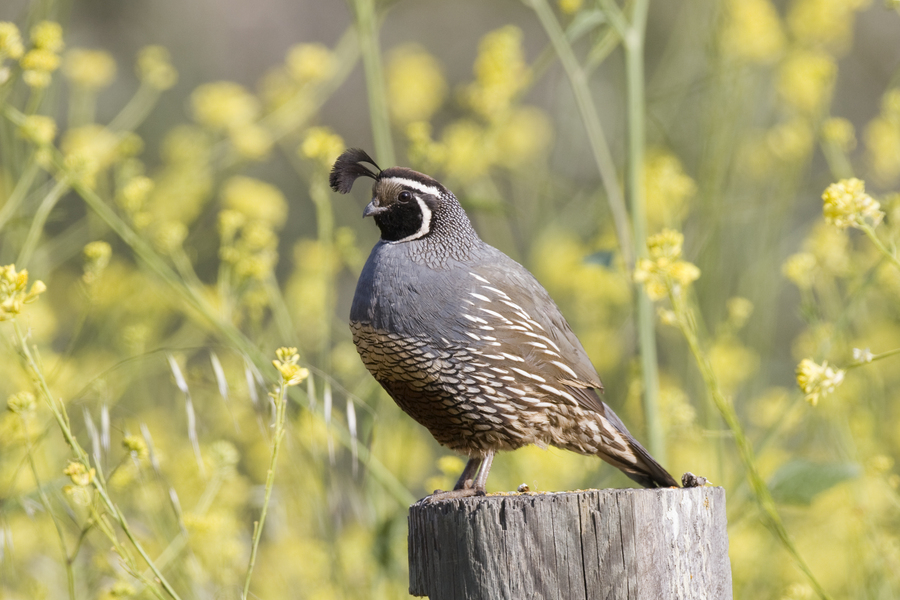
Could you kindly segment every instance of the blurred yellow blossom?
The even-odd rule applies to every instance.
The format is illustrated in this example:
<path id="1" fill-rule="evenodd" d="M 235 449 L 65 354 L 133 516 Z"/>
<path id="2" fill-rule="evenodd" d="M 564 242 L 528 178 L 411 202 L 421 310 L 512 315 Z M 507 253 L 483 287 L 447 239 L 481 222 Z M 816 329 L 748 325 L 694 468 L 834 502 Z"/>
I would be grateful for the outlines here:
<path id="1" fill-rule="evenodd" d="M 258 100 L 241 85 L 227 81 L 221 81 L 201 85 L 196 88 L 191 95 L 191 104 L 193 116 L 196 122 L 212 129 L 225 129 L 245 125 L 254 121 L 260 112 L 260 106 Z"/>
<path id="2" fill-rule="evenodd" d="M 51 80 L 51 73 L 55 71 L 59 66 L 60 60 L 59 56 L 52 50 L 41 48 L 34 48 L 26 53 L 20 60 L 20 65 L 23 70 L 23 79 L 28 86 L 36 88 L 43 88 L 48 86 Z"/>
<path id="3" fill-rule="evenodd" d="M 69 476 L 73 484 L 82 487 L 89 485 L 94 480 L 96 473 L 94 468 L 88 469 L 82 462 L 70 462 L 63 472 L 65 475 Z"/>
<path id="4" fill-rule="evenodd" d="M 471 119 L 461 119 L 450 124 L 443 130 L 441 140 L 442 150 L 443 168 L 450 177 L 462 181 L 472 181 L 478 179 L 486 173 L 493 162 L 494 151 L 485 137 L 485 130 Z"/>
<path id="5" fill-rule="evenodd" d="M 288 208 L 286 200 L 279 189 L 263 181 L 243 176 L 234 176 L 225 181 L 222 187 L 221 196 L 223 206 L 231 210 L 237 211 L 248 219 L 262 221 L 270 226 L 279 228 L 284 225 Z"/>
<path id="6" fill-rule="evenodd" d="M 791 32 L 797 40 L 805 45 L 826 45 L 836 50 L 842 50 L 848 47 L 852 39 L 854 20 L 853 12 L 868 6 L 871 0 L 794 0 L 790 5 L 786 19 Z"/>
<path id="7" fill-rule="evenodd" d="M 709 350 L 709 360 L 712 367 L 724 392 L 728 394 L 734 393 L 739 385 L 751 377 L 759 367 L 759 356 L 730 335 L 722 339 L 718 339 Z"/>
<path id="8" fill-rule="evenodd" d="M 229 139 L 233 147 L 240 157 L 249 160 L 263 160 L 268 156 L 274 142 L 271 135 L 267 129 L 258 125 L 252 124 L 248 124 L 229 129 Z"/>
<path id="9" fill-rule="evenodd" d="M 24 269 L 17 272 L 14 264 L 0 266 L 0 322 L 14 318 L 21 313 L 23 305 L 33 302 L 46 290 L 46 285 L 40 280 L 34 281 L 30 289 L 28 289 L 28 272 Z"/>
<path id="10" fill-rule="evenodd" d="M 24 45 L 18 28 L 14 23 L 6 21 L 0 21 L 0 64 L 6 57 L 16 60 L 22 57 L 24 53 Z"/>
<path id="11" fill-rule="evenodd" d="M 94 283 L 102 274 L 109 263 L 112 251 L 111 247 L 106 241 L 95 241 L 87 244 L 83 249 L 83 253 L 85 261 L 84 268 L 83 281 L 88 284 Z"/>
<path id="12" fill-rule="evenodd" d="M 772 127 L 766 132 L 765 141 L 768 148 L 774 156 L 782 161 L 795 162 L 806 158 L 813 149 L 814 137 L 812 128 L 807 120 L 799 118 L 795 118 Z"/>
<path id="13" fill-rule="evenodd" d="M 332 50 L 321 44 L 298 44 L 289 49 L 285 62 L 288 71 L 295 80 L 301 83 L 322 81 L 332 76 L 337 68 L 337 62 Z"/>
<path id="14" fill-rule="evenodd" d="M 855 361 L 862 363 L 871 363 L 874 357 L 873 353 L 871 352 L 869 348 L 862 349 L 858 348 L 853 348 L 853 357 Z"/>
<path id="15" fill-rule="evenodd" d="M 7 400 L 7 410 L 15 414 L 24 415 L 35 412 L 36 406 L 36 400 L 33 393 L 27 391 L 23 391 L 9 396 Z"/>
<path id="16" fill-rule="evenodd" d="M 808 252 L 802 252 L 791 255 L 782 265 L 782 274 L 789 280 L 802 290 L 806 290 L 811 288 L 815 280 L 815 268 L 818 264 L 815 256 Z"/>
<path id="17" fill-rule="evenodd" d="M 281 347 L 276 352 L 277 359 L 272 361 L 274 366 L 278 370 L 282 377 L 283 386 L 292 386 L 297 385 L 306 379 L 309 374 L 308 370 L 297 365 L 299 358 L 296 347 Z"/>
<path id="18" fill-rule="evenodd" d="M 463 96 L 470 107 L 482 116 L 488 119 L 495 118 L 508 109 L 515 97 L 530 84 L 531 72 L 525 60 L 522 45 L 523 32 L 517 27 L 508 25 L 485 35 L 479 43 L 479 53 L 474 66 L 475 81 L 463 90 Z"/>
<path id="19" fill-rule="evenodd" d="M 850 244 L 846 231 L 834 227 L 823 220 L 818 222 L 807 236 L 803 243 L 804 250 L 813 254 L 817 265 L 823 272 L 831 276 L 838 277 L 846 276 L 852 269 L 849 252 Z"/>
<path id="20" fill-rule="evenodd" d="M 104 171 L 119 158 L 120 137 L 105 127 L 93 124 L 67 130 L 61 141 L 60 146 L 70 170 L 77 172 L 77 176 L 89 187 L 94 187 L 98 175 Z"/>
<path id="21" fill-rule="evenodd" d="M 852 123 L 847 119 L 835 117 L 827 118 L 822 124 L 821 131 L 822 140 L 834 144 L 844 152 L 848 152 L 854 149 L 856 145 L 855 131 Z"/>
<path id="22" fill-rule="evenodd" d="M 552 138 L 552 127 L 549 119 L 543 111 L 535 107 L 526 106 L 515 108 L 499 125 L 499 130 L 496 136 L 496 150 L 495 154 L 498 164 L 510 169 L 514 169 L 525 166 L 546 155 L 549 150 L 550 142 Z"/>
<path id="23" fill-rule="evenodd" d="M 166 48 L 156 45 L 143 47 L 138 55 L 136 63 L 136 73 L 140 81 L 158 90 L 163 91 L 173 87 L 177 82 L 178 74 L 170 61 L 170 54 Z"/>
<path id="24" fill-rule="evenodd" d="M 679 226 L 686 215 L 687 211 L 687 200 L 695 194 L 697 189 L 694 180 L 685 173 L 678 157 L 667 151 L 660 149 L 654 149 L 647 152 L 645 159 L 643 183 L 647 209 L 648 227 L 651 232 L 666 226 Z"/>
<path id="25" fill-rule="evenodd" d="M 60 24 L 52 21 L 41 21 L 32 27 L 30 31 L 30 39 L 33 45 L 37 48 L 44 49 L 55 53 L 61 50 L 63 46 L 63 32 Z"/>
<path id="26" fill-rule="evenodd" d="M 560 11 L 564 14 L 571 15 L 577 12 L 581 7 L 583 3 L 583 0 L 558 0 Z"/>
<path id="27" fill-rule="evenodd" d="M 822 195 L 824 206 L 824 216 L 826 221 L 841 229 L 852 227 L 858 228 L 870 223 L 874 226 L 879 224 L 885 215 L 880 209 L 879 203 L 866 193 L 864 181 L 854 178 L 841 180 L 829 186 Z"/>
<path id="28" fill-rule="evenodd" d="M 325 169 L 330 169 L 339 155 L 345 149 L 345 144 L 342 138 L 327 127 L 312 127 L 306 131 L 298 153 L 302 157 L 316 161 Z"/>
<path id="29" fill-rule="evenodd" d="M 900 173 L 900 111 L 895 113 L 884 109 L 889 108 L 888 102 L 884 102 L 881 114 L 870 121 L 867 125 L 865 131 L 865 138 L 868 157 L 876 177 L 883 182 L 893 182 Z M 885 100 L 895 95 L 900 96 L 900 87 L 885 94 Z"/>
<path id="30" fill-rule="evenodd" d="M 736 329 L 742 328 L 752 314 L 754 307 L 752 302 L 746 298 L 736 296 L 728 299 L 726 303 L 729 323 Z"/>
<path id="31" fill-rule="evenodd" d="M 210 458 L 213 468 L 218 469 L 230 469 L 239 463 L 240 459 L 240 452 L 234 444 L 226 440 L 218 440 L 211 445 L 210 450 Z"/>
<path id="32" fill-rule="evenodd" d="M 108 86 L 113 80 L 116 74 L 116 62 L 110 53 L 100 50 L 91 50 L 79 48 L 75 48 L 66 53 L 63 69 L 64 75 L 74 83 L 88 89 L 98 89 Z"/>
<path id="33" fill-rule="evenodd" d="M 136 460 L 143 460 L 147 458 L 149 454 L 148 448 L 146 442 L 141 436 L 131 434 L 123 437 L 122 441 L 122 445 L 126 451 Z"/>
<path id="34" fill-rule="evenodd" d="M 24 122 L 20 127 L 21 136 L 39 146 L 45 146 L 51 144 L 56 136 L 57 128 L 56 122 L 52 117 L 40 115 L 30 115 L 25 118 Z"/>
<path id="35" fill-rule="evenodd" d="M 140 175 L 130 178 L 119 192 L 116 199 L 118 204 L 129 214 L 134 214 L 140 210 L 154 186 L 153 180 L 145 176 Z"/>
<path id="36" fill-rule="evenodd" d="M 181 221 L 169 220 L 160 223 L 156 229 L 153 242 L 158 249 L 166 254 L 172 254 L 181 247 L 188 234 L 188 229 Z"/>
<path id="37" fill-rule="evenodd" d="M 402 125 L 417 121 L 428 121 L 441 106 L 447 93 L 447 84 L 438 61 L 422 47 L 416 44 L 406 44 L 395 48 L 388 55 L 386 70 L 387 90 L 391 115 L 396 122 Z"/>
<path id="38" fill-rule="evenodd" d="M 830 368 L 825 360 L 821 365 L 807 358 L 802 360 L 796 368 L 796 378 L 798 385 L 805 395 L 805 400 L 815 407 L 820 399 L 833 392 L 843 381 L 845 373 L 843 370 Z"/>
<path id="39" fill-rule="evenodd" d="M 837 66 L 832 57 L 826 53 L 805 49 L 799 49 L 792 51 L 779 67 L 778 84 L 778 91 L 781 96 L 788 104 L 805 113 L 814 113 L 830 100 L 832 88 L 837 71 Z"/>
<path id="40" fill-rule="evenodd" d="M 785 39 L 780 18 L 775 8 L 769 0 L 729 0 L 727 4 L 726 17 L 720 36 L 723 52 L 739 60 L 763 64 L 773 62 L 781 53 L 785 45 Z"/>
<path id="41" fill-rule="evenodd" d="M 670 290 L 676 294 L 680 292 L 681 287 L 686 286 L 700 277 L 700 271 L 696 266 L 688 262 L 679 260 L 682 252 L 683 234 L 668 228 L 657 234 L 649 237 L 647 242 L 650 258 L 640 258 L 634 272 L 634 280 L 639 283 L 643 283 L 648 297 L 652 300 L 658 300 L 666 297 Z"/>

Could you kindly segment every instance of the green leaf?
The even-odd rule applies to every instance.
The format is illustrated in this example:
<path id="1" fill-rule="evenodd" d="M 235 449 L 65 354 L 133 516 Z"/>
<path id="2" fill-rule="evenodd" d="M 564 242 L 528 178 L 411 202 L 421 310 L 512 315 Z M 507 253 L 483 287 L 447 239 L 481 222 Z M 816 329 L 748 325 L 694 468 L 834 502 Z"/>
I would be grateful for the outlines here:
<path id="1" fill-rule="evenodd" d="M 777 502 L 785 504 L 804 505 L 809 505 L 816 495 L 844 481 L 858 477 L 862 471 L 861 467 L 855 463 L 815 463 L 807 460 L 799 459 L 784 463 L 771 477 L 768 483 L 773 499 Z"/>

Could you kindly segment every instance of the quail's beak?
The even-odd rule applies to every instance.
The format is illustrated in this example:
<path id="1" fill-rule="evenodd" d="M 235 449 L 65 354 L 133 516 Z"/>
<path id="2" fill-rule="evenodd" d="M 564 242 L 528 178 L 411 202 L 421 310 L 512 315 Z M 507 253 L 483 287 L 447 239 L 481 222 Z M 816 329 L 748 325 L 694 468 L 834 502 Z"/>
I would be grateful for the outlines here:
<path id="1" fill-rule="evenodd" d="M 377 204 L 378 199 L 374 198 L 365 208 L 363 214 L 363 218 L 373 216 L 386 211 L 388 209 Z"/>

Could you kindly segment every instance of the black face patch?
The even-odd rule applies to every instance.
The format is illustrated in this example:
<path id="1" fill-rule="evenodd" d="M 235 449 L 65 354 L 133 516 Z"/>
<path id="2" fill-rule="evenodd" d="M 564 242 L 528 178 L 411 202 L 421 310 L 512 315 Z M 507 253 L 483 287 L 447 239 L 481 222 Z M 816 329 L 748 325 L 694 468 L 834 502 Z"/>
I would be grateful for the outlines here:
<path id="1" fill-rule="evenodd" d="M 385 205 L 388 210 L 374 215 L 374 220 L 381 231 L 382 237 L 385 241 L 397 241 L 414 236 L 418 233 L 427 234 L 427 225 L 424 221 L 423 211 L 413 192 L 405 192 L 401 191 L 400 194 L 409 194 L 409 199 L 401 199 L 395 198 L 393 202 Z"/>

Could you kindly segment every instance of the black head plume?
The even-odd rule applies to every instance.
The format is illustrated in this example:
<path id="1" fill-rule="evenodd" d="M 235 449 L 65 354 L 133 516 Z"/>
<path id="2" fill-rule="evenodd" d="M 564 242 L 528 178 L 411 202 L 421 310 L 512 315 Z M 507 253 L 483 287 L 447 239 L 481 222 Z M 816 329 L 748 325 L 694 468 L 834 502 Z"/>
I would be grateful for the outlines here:
<path id="1" fill-rule="evenodd" d="M 351 148 L 346 150 L 338 157 L 331 171 L 329 181 L 331 188 L 335 191 L 346 194 L 350 192 L 356 179 L 362 176 L 378 180 L 381 170 L 371 157 L 362 149 Z M 361 163 L 369 163 L 377 169 L 377 173 L 372 171 Z"/>

